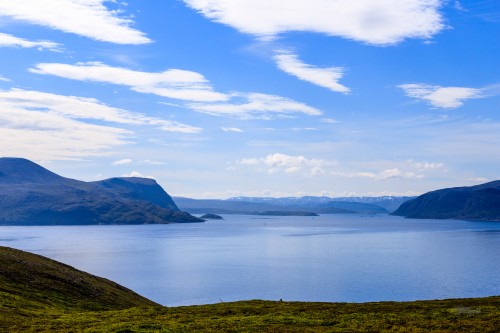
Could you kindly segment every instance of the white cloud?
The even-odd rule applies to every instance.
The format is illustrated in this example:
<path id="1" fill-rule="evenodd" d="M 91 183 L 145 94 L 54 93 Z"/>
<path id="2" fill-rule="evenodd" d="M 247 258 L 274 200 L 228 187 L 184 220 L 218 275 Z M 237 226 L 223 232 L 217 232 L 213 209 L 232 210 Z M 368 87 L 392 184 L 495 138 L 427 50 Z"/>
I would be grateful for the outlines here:
<path id="1" fill-rule="evenodd" d="M 90 124 L 69 118 L 56 112 L 52 112 L 30 107 L 2 97 L 0 99 L 0 130 L 0 156 L 15 156 L 24 157 L 36 160 L 53 160 L 78 159 L 88 156 L 96 156 L 105 154 L 111 148 L 128 143 L 131 132 L 120 128 Z"/>
<path id="2" fill-rule="evenodd" d="M 128 144 L 133 133 L 131 131 L 113 126 L 95 124 L 95 121 L 135 125 L 153 125 L 162 128 L 177 125 L 167 121 L 152 118 L 107 106 L 94 99 L 71 96 L 64 96 L 41 92 L 12 89 L 7 91 L 0 90 L 0 156 L 20 156 L 38 160 L 50 160 L 79 159 L 89 156 L 96 156 L 108 154 L 109 150 L 118 146 Z M 196 129 L 181 124 L 174 130 L 188 132 L 196 131 Z"/>
<path id="3" fill-rule="evenodd" d="M 300 113 L 308 115 L 321 115 L 321 111 L 317 109 L 300 102 L 295 101 L 284 97 L 258 93 L 235 93 L 230 96 L 239 101 L 231 101 L 227 103 L 191 103 L 187 106 L 195 111 L 216 116 L 226 116 L 244 119 L 270 119 L 279 116 L 288 116 L 292 114 Z"/>
<path id="4" fill-rule="evenodd" d="M 265 157 L 259 158 L 249 158 L 238 161 L 238 164 L 243 165 L 260 166 L 264 167 L 269 174 L 272 174 L 281 171 L 287 173 L 296 173 L 301 172 L 310 175 L 324 174 L 325 172 L 324 168 L 334 164 L 337 162 L 330 162 L 320 159 L 309 159 L 301 155 L 297 156 L 293 156 L 279 153 L 270 154 Z"/>
<path id="5" fill-rule="evenodd" d="M 154 94 L 169 98 L 190 101 L 185 106 L 195 111 L 216 116 L 227 116 L 246 119 L 258 118 L 269 119 L 277 115 L 284 116 L 295 113 L 301 113 L 309 115 L 320 115 L 321 111 L 302 103 L 284 97 L 258 93 L 237 93 L 225 94 L 214 91 L 209 82 L 204 76 L 196 72 L 176 69 L 170 69 L 160 73 L 141 72 L 119 67 L 113 67 L 97 62 L 70 65 L 57 63 L 41 63 L 30 69 L 30 72 L 38 74 L 47 74 L 75 80 L 102 82 L 126 86 L 137 92 Z"/>
<path id="6" fill-rule="evenodd" d="M 383 181 L 395 179 L 409 180 L 414 179 L 422 179 L 429 175 L 446 172 L 444 163 L 439 162 L 415 161 L 410 159 L 403 161 L 377 161 L 357 163 L 357 167 L 361 166 L 365 169 L 370 169 L 370 171 L 333 172 L 333 175 L 350 178 L 366 178 L 378 181 Z M 378 171 L 371 171 L 374 169 Z"/>
<path id="7" fill-rule="evenodd" d="M 489 179 L 487 178 L 481 177 L 478 177 L 474 178 L 469 178 L 465 180 L 469 181 L 481 184 L 481 183 L 485 183 L 489 181 Z"/>
<path id="8" fill-rule="evenodd" d="M 120 159 L 122 160 L 118 160 L 112 163 L 112 164 L 116 166 L 117 165 L 123 165 L 130 164 L 134 161 L 131 159 Z"/>
<path id="9" fill-rule="evenodd" d="M 443 1 L 439 0 L 407 0 L 403 1 L 385 0 L 358 0 L 354 1 L 336 0 L 271 0 L 265 1 L 243 0 L 184 0 L 185 3 L 211 20 L 228 25 L 244 33 L 251 34 L 263 39 L 270 39 L 289 31 L 304 31 L 313 32 L 350 39 L 367 43 L 380 45 L 396 43 L 408 38 L 429 38 L 444 28 L 439 8 Z"/>
<path id="10" fill-rule="evenodd" d="M 338 123 L 340 122 L 336 120 L 331 118 L 324 118 L 320 120 L 322 121 L 320 122 L 326 123 L 331 123 L 329 124 Z"/>
<path id="11" fill-rule="evenodd" d="M 221 130 L 225 132 L 229 132 L 242 133 L 243 131 L 242 129 L 238 128 L 233 128 L 221 127 Z"/>
<path id="12" fill-rule="evenodd" d="M 456 0 L 455 2 L 454 0 L 454 4 L 453 6 L 456 10 L 464 12 L 468 11 L 463 5 L 460 1 Z"/>
<path id="13" fill-rule="evenodd" d="M 316 131 L 317 129 L 313 127 L 307 127 L 303 128 L 299 127 L 295 127 L 290 129 L 293 131 Z"/>
<path id="14" fill-rule="evenodd" d="M 202 75 L 196 72 L 177 69 L 171 69 L 158 73 L 136 71 L 124 68 L 108 66 L 102 63 L 96 62 L 89 62 L 73 65 L 54 63 L 40 63 L 29 71 L 38 74 L 47 74 L 74 80 L 101 82 L 126 86 L 137 92 L 154 94 L 164 97 L 183 100 L 203 102 L 224 101 L 229 98 L 224 94 L 213 91 L 207 79 Z"/>
<path id="15" fill-rule="evenodd" d="M 8 34 L 4 33 L 0 33 L 0 47 L 15 47 L 30 48 L 47 49 L 53 51 L 60 51 L 60 44 L 54 42 L 48 41 L 32 41 L 21 38 Z"/>
<path id="16" fill-rule="evenodd" d="M 242 159 L 237 163 L 244 165 L 258 165 L 259 163 L 259 159 L 257 158 L 244 158 L 246 159 Z"/>
<path id="17" fill-rule="evenodd" d="M 301 62 L 296 55 L 288 51 L 280 50 L 274 57 L 275 60 L 279 68 L 285 72 L 300 79 L 331 90 L 335 92 L 340 92 L 345 94 L 350 92 L 349 88 L 337 82 L 343 77 L 344 71 L 343 67 L 332 67 L 320 68 Z"/>
<path id="18" fill-rule="evenodd" d="M 407 171 L 405 172 L 397 168 L 392 168 L 394 169 L 389 169 L 383 170 L 377 173 L 369 172 L 358 172 L 345 174 L 345 176 L 352 178 L 368 178 L 373 180 L 382 181 L 393 179 L 420 179 L 424 178 L 424 175 L 419 174 L 412 172 Z"/>
<path id="19" fill-rule="evenodd" d="M 398 86 L 400 88 L 404 90 L 407 96 L 428 101 L 433 106 L 439 108 L 457 108 L 463 105 L 466 99 L 483 98 L 485 97 L 481 89 L 462 87 L 445 87 L 423 84 L 403 84 Z"/>
<path id="20" fill-rule="evenodd" d="M 158 161 L 146 159 L 147 160 L 140 161 L 140 163 L 154 165 L 162 165 L 166 164 L 166 163 Z"/>
<path id="21" fill-rule="evenodd" d="M 417 170 L 422 171 L 429 170 L 442 169 L 444 166 L 444 164 L 439 162 L 414 162 L 414 165 Z"/>
<path id="22" fill-rule="evenodd" d="M 26 0 L 19 1 L 5 0 L 0 0 L 0 16 L 8 17 L 13 19 L 22 21 L 87 37 L 96 40 L 120 44 L 143 44 L 151 42 L 142 32 L 130 27 L 134 22 L 129 18 L 119 16 L 121 10 L 110 10 L 103 4 L 106 2 L 117 2 L 109 0 Z"/>
<path id="23" fill-rule="evenodd" d="M 0 76 L 0 81 L 7 82 L 11 82 L 11 80 L 10 79 L 5 77 L 1 75 Z"/>
<path id="24" fill-rule="evenodd" d="M 97 100 L 92 98 L 85 98 L 73 96 L 66 96 L 35 91 L 30 91 L 18 89 L 12 89 L 7 91 L 0 91 L 0 98 L 3 104 L 25 110 L 38 110 L 45 111 L 70 118 L 79 119 L 92 119 L 125 124 L 140 125 L 152 125 L 166 131 L 185 133 L 199 133 L 201 129 L 180 123 L 156 118 L 148 117 L 142 114 L 111 107 L 101 103 Z"/>
<path id="25" fill-rule="evenodd" d="M 122 175 L 122 177 L 132 177 L 145 178 L 156 179 L 151 175 L 144 175 L 141 173 L 137 171 L 132 171 L 131 173 Z"/>

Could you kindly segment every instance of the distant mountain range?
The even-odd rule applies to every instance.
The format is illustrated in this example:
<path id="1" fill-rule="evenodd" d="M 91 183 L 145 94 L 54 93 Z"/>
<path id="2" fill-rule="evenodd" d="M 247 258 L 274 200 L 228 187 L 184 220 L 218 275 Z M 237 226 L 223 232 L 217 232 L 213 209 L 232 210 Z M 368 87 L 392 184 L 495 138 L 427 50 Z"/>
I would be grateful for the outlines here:
<path id="1" fill-rule="evenodd" d="M 283 197 L 279 198 L 267 197 L 235 197 L 227 199 L 229 201 L 241 201 L 248 202 L 269 203 L 277 205 L 293 206 L 294 205 L 317 205 L 328 204 L 334 202 L 336 207 L 342 207 L 341 202 L 356 203 L 369 204 L 381 207 L 391 212 L 397 209 L 402 203 L 414 198 L 416 197 L 402 196 L 391 196 L 369 197 L 365 196 L 351 197 L 338 197 L 316 196 L 305 196 L 301 197 Z"/>
<path id="2" fill-rule="evenodd" d="M 0 158 L 0 225 L 74 225 L 97 224 L 152 224 L 182 222 L 201 222 L 204 221 L 180 210 L 169 195 L 157 184 L 155 180 L 143 178 L 114 178 L 93 182 L 85 182 L 62 177 L 28 160 L 19 158 Z"/>
<path id="3" fill-rule="evenodd" d="M 454 219 L 471 220 L 494 221 L 500 221 L 500 180 L 469 187 L 460 187 L 443 189 L 426 193 L 412 200 L 403 203 L 400 208 L 395 211 L 392 215 L 404 216 L 410 218 L 435 219 Z"/>
<path id="4" fill-rule="evenodd" d="M 335 198 L 307 196 L 305 197 L 291 197 L 279 198 L 257 197 L 236 197 L 224 200 L 210 199 L 194 199 L 179 197 L 174 197 L 174 200 L 181 209 L 194 214 L 203 214 L 207 213 L 220 214 L 259 214 L 268 211 L 293 212 L 291 211 L 301 212 L 305 211 L 320 214 L 351 214 L 355 213 L 372 214 L 387 214 L 397 208 L 402 203 L 414 197 L 369 197 Z"/>

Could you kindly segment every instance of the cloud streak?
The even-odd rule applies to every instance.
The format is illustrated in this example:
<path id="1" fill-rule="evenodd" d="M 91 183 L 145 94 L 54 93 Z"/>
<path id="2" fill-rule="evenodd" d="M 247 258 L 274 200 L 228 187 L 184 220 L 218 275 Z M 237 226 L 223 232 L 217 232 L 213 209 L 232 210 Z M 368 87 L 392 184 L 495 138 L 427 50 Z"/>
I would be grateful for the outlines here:
<path id="1" fill-rule="evenodd" d="M 21 110 L 40 110 L 65 117 L 75 119 L 92 119 L 123 124 L 138 125 L 150 125 L 155 126 L 165 131 L 185 133 L 199 133 L 201 129 L 180 123 L 157 118 L 149 117 L 142 114 L 129 111 L 108 106 L 92 98 L 86 98 L 74 96 L 67 96 L 41 92 L 16 89 L 12 89 L 7 91 L 0 91 L 0 98 L 3 104 L 11 108 L 17 108 Z"/>
<path id="2" fill-rule="evenodd" d="M 4 91 L 0 90 L 0 143 L 0 156 L 21 156 L 38 160 L 50 160 L 79 159 L 90 156 L 96 156 L 108 154 L 110 149 L 131 143 L 132 131 L 115 126 L 118 124 L 154 126 L 163 130 L 188 133 L 197 133 L 200 129 L 164 120 L 144 116 L 144 115 L 110 107 L 94 99 L 71 96 L 66 96 L 34 91 L 13 89 Z M 114 124 L 95 124 L 96 121 Z"/>
<path id="3" fill-rule="evenodd" d="M 398 86 L 399 88 L 403 89 L 406 95 L 410 97 L 427 101 L 433 106 L 437 108 L 443 108 L 448 109 L 461 107 L 467 99 L 473 99 L 482 98 L 486 97 L 481 89 L 462 87 L 445 87 L 423 84 L 403 84 Z"/>
<path id="4" fill-rule="evenodd" d="M 4 33 L 0 33 L 0 47 L 15 47 L 28 48 L 47 49 L 53 51 L 60 51 L 60 44 L 54 42 L 48 41 L 32 41 L 21 38 L 8 34 Z"/>
<path id="5" fill-rule="evenodd" d="M 242 129 L 233 127 L 221 127 L 221 130 L 225 132 L 231 132 L 238 133 L 242 133 L 243 131 Z"/>
<path id="6" fill-rule="evenodd" d="M 182 100 L 207 102 L 228 100 L 225 94 L 215 92 L 203 75 L 196 72 L 177 69 L 171 69 L 158 73 L 136 71 L 124 68 L 108 66 L 99 62 L 87 62 L 74 65 L 55 63 L 41 63 L 30 69 L 31 73 L 51 75 L 74 80 L 100 82 L 126 86 L 137 92 L 153 94 L 164 97 Z"/>
<path id="7" fill-rule="evenodd" d="M 424 178 L 424 175 L 415 173 L 413 172 L 403 171 L 398 168 L 391 169 L 387 169 L 376 173 L 372 172 L 358 172 L 346 174 L 342 175 L 351 178 L 367 178 L 378 181 L 384 181 L 392 179 L 420 179 Z"/>
<path id="8" fill-rule="evenodd" d="M 333 175 L 350 178 L 367 178 L 376 181 L 386 181 L 395 179 L 406 180 L 416 180 L 425 178 L 429 174 L 446 172 L 444 163 L 438 162 L 417 161 L 411 160 L 399 161 L 377 161 L 361 163 L 371 171 L 335 172 L 333 174 Z M 373 171 L 374 168 L 378 171 Z"/>
<path id="9" fill-rule="evenodd" d="M 130 27 L 134 22 L 129 18 L 119 16 L 120 10 L 109 10 L 104 4 L 108 0 L 26 0 L 20 1 L 0 0 L 0 16 L 9 17 L 9 18 L 66 32 L 75 34 L 100 41 L 109 42 L 119 44 L 142 44 L 149 43 L 152 41 L 142 32 Z"/>
<path id="10" fill-rule="evenodd" d="M 227 103 L 192 103 L 187 106 L 195 111 L 215 116 L 224 116 L 243 119 L 272 119 L 278 117 L 289 117 L 295 114 L 303 114 L 313 116 L 322 115 L 321 111 L 317 109 L 300 102 L 295 101 L 284 97 L 273 95 L 257 93 L 233 93 L 231 101 Z"/>
<path id="11" fill-rule="evenodd" d="M 56 63 L 41 63 L 28 70 L 36 74 L 51 75 L 74 80 L 100 82 L 125 86 L 136 92 L 153 94 L 164 97 L 181 100 L 187 102 L 183 106 L 198 112 L 216 116 L 222 116 L 243 119 L 269 119 L 288 116 L 292 114 L 321 115 L 321 111 L 305 104 L 291 99 L 279 96 L 259 93 L 249 93 L 235 92 L 228 94 L 216 92 L 204 76 L 196 72 L 177 69 L 171 69 L 158 73 L 136 71 L 124 68 L 109 66 L 95 62 L 72 65 Z"/>
<path id="12" fill-rule="evenodd" d="M 335 92 L 340 92 L 346 94 L 350 92 L 349 88 L 337 82 L 343 77 L 344 71 L 343 67 L 331 67 L 321 68 L 310 65 L 303 62 L 298 59 L 298 56 L 293 53 L 288 51 L 280 50 L 274 57 L 278 67 L 283 71 L 300 79 L 325 88 Z"/>
<path id="13" fill-rule="evenodd" d="M 394 44 L 408 38 L 430 38 L 444 28 L 443 20 L 439 11 L 442 1 L 438 0 L 407 0 L 403 1 L 383 0 L 359 0 L 355 1 L 333 0 L 277 0 L 267 1 L 235 0 L 183 0 L 187 5 L 200 13 L 210 20 L 230 26 L 244 33 L 253 35 L 262 39 L 272 39 L 281 34 L 291 31 L 303 31 L 312 32 L 359 41 L 365 43 L 379 45 Z"/>
<path id="14" fill-rule="evenodd" d="M 56 113 L 47 112 L 43 110 L 37 110 L 1 99 L 0 104 L 0 125 L 1 129 L 0 134 L 0 156 L 20 156 L 38 160 L 57 160 L 78 159 L 88 156 L 97 156 L 105 154 L 111 148 L 127 144 L 131 132 L 120 128 L 90 124 L 73 119 L 68 118 Z"/>
<path id="15" fill-rule="evenodd" d="M 122 160 L 118 160 L 112 163 L 112 165 L 116 166 L 121 165 L 125 165 L 130 164 L 134 161 L 131 159 L 120 159 Z"/>

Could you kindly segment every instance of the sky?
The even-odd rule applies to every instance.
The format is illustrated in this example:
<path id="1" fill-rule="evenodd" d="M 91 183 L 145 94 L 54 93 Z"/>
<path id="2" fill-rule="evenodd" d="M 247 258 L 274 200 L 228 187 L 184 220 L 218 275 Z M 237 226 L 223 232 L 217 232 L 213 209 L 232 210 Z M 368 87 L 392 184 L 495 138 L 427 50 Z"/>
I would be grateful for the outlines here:
<path id="1" fill-rule="evenodd" d="M 416 195 L 444 187 L 468 186 L 500 179 L 500 2 L 496 0 L 455 1 L 451 0 L 173 0 L 155 1 L 133 0 L 0 0 L 0 156 L 28 158 L 63 176 L 88 181 L 120 176 L 153 177 L 170 195 L 197 198 L 227 198 L 237 196 L 361 196 Z"/>

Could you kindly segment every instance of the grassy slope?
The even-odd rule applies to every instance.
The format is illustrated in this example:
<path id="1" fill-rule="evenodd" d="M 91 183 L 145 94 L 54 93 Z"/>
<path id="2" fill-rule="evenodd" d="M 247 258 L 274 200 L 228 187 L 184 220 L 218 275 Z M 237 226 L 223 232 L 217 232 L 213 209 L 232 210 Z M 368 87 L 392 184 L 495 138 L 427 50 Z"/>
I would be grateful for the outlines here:
<path id="1" fill-rule="evenodd" d="M 209 305 L 171 308 L 160 307 L 130 291 L 104 279 L 98 278 L 48 259 L 16 250 L 0 247 L 0 332 L 197 332 L 500 332 L 500 297 L 472 299 L 397 303 L 391 302 L 356 304 L 348 303 L 310 303 L 288 302 L 250 301 Z"/>
<path id="2" fill-rule="evenodd" d="M 75 269 L 69 266 L 41 256 L 6 247 L 0 247 L 0 291 L 29 301 L 63 309 L 99 310 L 122 309 L 144 305 L 155 305 L 157 304 L 109 280 L 97 277 Z"/>

